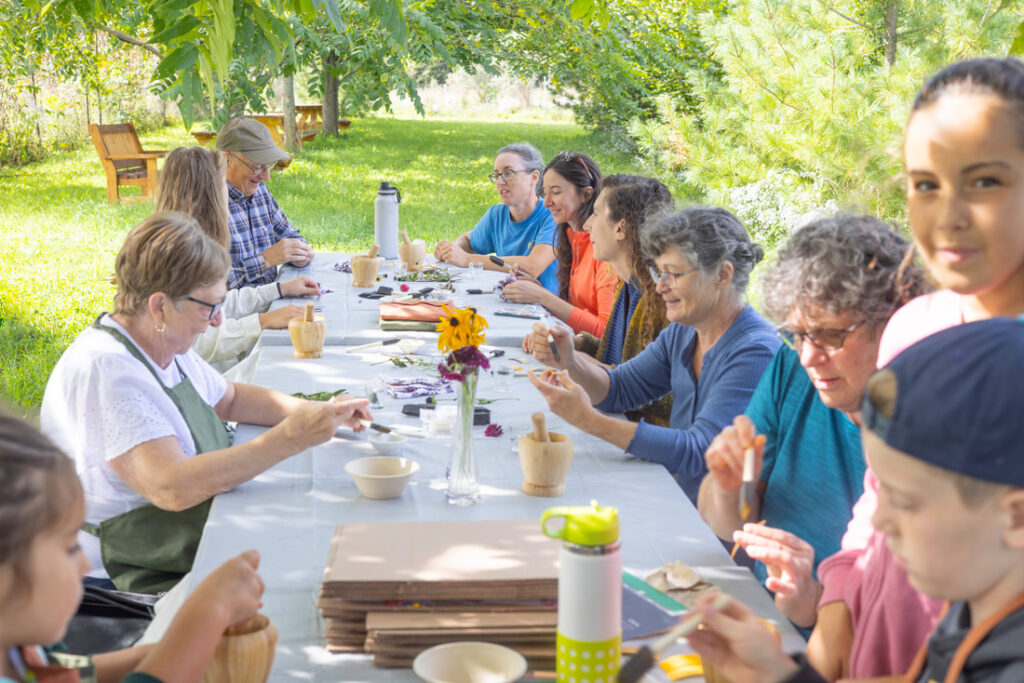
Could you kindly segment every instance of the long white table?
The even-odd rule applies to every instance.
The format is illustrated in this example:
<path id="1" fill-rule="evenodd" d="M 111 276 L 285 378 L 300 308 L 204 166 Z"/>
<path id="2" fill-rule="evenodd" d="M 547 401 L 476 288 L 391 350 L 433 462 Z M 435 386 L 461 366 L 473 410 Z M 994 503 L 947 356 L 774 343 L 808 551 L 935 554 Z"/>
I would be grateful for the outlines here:
<path id="1" fill-rule="evenodd" d="M 372 291 L 381 285 L 393 287 L 395 294 L 400 294 L 400 284 L 392 278 L 404 272 L 398 260 L 385 261 L 380 269 L 381 281 L 368 288 L 357 288 L 352 285 L 352 275 L 335 270 L 334 265 L 351 257 L 347 254 L 321 253 L 306 267 L 283 266 L 279 275 L 281 282 L 305 274 L 332 290 L 314 302 L 327 321 L 326 345 L 356 345 L 394 336 L 425 339 L 437 339 L 434 332 L 407 332 L 381 331 L 378 326 L 378 301 L 358 297 L 359 293 Z M 498 308 L 524 309 L 523 306 L 503 302 L 491 289 L 506 275 L 500 271 L 464 269 L 446 265 L 453 276 L 455 291 L 444 293 L 457 306 L 474 305 L 488 321 L 487 339 L 490 345 L 516 348 L 536 320 L 495 315 Z M 286 330 L 265 330 L 260 343 L 264 346 L 292 346 Z M 284 298 L 273 302 L 272 310 L 290 304 L 303 304 L 305 299 Z M 412 292 L 431 285 L 439 292 L 438 283 L 408 283 Z M 468 294 L 467 289 L 481 289 L 484 294 Z M 427 263 L 434 264 L 434 258 L 428 255 Z M 552 324 L 559 322 L 551 317 Z"/>
<path id="2" fill-rule="evenodd" d="M 270 681 L 413 681 L 411 669 L 374 669 L 368 655 L 331 655 L 325 648 L 324 625 L 315 605 L 333 529 L 338 523 L 359 521 L 537 519 L 546 508 L 557 505 L 584 505 L 593 500 L 619 508 L 624 567 L 640 576 L 668 562 L 680 560 L 695 568 L 698 573 L 776 624 L 788 651 L 802 650 L 804 642 L 774 608 L 772 602 L 747 569 L 735 567 L 722 546 L 663 467 L 633 459 L 612 446 L 549 417 L 549 429 L 570 434 L 576 449 L 563 497 L 535 499 L 520 492 L 522 478 L 515 447 L 518 437 L 530 430 L 530 414 L 544 407 L 542 399 L 524 378 L 514 378 L 511 393 L 498 393 L 493 376 L 482 376 L 477 397 L 519 399 L 491 403 L 492 421 L 502 424 L 507 434 L 498 438 L 483 437 L 483 427 L 476 428 L 476 452 L 482 487 L 482 500 L 470 508 L 449 507 L 444 501 L 444 474 L 450 447 L 449 437 L 409 438 L 403 455 L 419 462 L 421 469 L 400 498 L 381 501 L 364 499 L 344 471 L 345 462 L 374 453 L 366 440 L 338 438 L 293 457 L 238 488 L 215 498 L 191 574 L 175 589 L 172 603 L 185 597 L 203 577 L 228 558 L 251 547 L 262 551 L 260 573 L 266 585 L 263 612 L 278 625 L 280 639 Z M 328 347 L 320 360 L 296 360 L 288 346 L 263 346 L 254 382 L 290 393 L 345 389 L 355 396 L 363 395 L 365 386 L 378 375 L 404 376 L 424 371 L 419 368 L 397 368 L 391 364 L 369 365 L 384 356 L 375 350 L 345 354 L 345 347 Z M 400 402 L 395 401 L 373 414 L 377 422 L 415 426 L 418 420 L 400 415 Z M 159 638 L 173 607 L 161 612 L 146 638 Z M 264 428 L 240 426 L 235 442 L 251 439 Z M 663 674 L 655 668 L 647 680 L 666 681 Z M 684 642 L 675 651 L 688 652 Z"/>

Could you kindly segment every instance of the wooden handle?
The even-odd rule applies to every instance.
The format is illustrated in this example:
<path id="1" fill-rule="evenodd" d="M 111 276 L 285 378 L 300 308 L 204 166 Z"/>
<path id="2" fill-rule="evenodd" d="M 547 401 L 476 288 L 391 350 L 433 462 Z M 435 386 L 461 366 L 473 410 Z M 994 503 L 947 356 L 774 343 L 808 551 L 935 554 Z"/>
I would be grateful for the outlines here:
<path id="1" fill-rule="evenodd" d="M 400 231 L 400 236 L 404 244 L 410 244 L 411 242 L 407 233 L 404 229 Z"/>
<path id="2" fill-rule="evenodd" d="M 534 427 L 534 439 L 539 442 L 548 442 L 549 438 L 545 424 L 545 417 L 543 413 L 537 412 L 532 415 L 532 420 Z"/>
<path id="3" fill-rule="evenodd" d="M 373 243 L 367 255 L 369 259 L 370 258 L 375 258 L 379 250 L 379 246 L 377 243 Z"/>
<path id="4" fill-rule="evenodd" d="M 305 322 L 313 322 L 314 318 L 314 302 L 307 302 L 305 305 L 305 310 L 303 320 Z"/>

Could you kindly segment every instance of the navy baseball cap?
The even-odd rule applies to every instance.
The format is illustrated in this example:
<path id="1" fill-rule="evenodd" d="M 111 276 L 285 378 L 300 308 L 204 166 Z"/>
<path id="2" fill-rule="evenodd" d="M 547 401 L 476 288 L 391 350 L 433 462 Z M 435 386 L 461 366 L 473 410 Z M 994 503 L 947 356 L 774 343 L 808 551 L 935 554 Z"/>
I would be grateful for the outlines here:
<path id="1" fill-rule="evenodd" d="M 869 379 L 862 403 L 863 424 L 893 448 L 937 467 L 986 481 L 1024 488 L 1024 318 L 994 318 L 960 325 L 941 331 L 918 342 L 901 353 Z"/>

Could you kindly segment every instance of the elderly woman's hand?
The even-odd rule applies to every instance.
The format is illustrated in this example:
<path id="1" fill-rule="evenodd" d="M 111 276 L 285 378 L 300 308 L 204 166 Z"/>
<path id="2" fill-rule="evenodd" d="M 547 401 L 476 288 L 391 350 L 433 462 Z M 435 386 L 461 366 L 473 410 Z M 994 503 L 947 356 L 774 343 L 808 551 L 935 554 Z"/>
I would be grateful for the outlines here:
<path id="1" fill-rule="evenodd" d="M 752 421 L 745 414 L 735 417 L 732 425 L 724 428 L 713 440 L 705 452 L 705 461 L 714 482 L 725 492 L 738 492 L 742 483 L 743 463 L 746 449 L 752 446 L 755 450 L 755 480 L 759 479 L 762 466 L 763 454 L 766 436 L 756 434 L 756 429 Z"/>
<path id="2" fill-rule="evenodd" d="M 291 280 L 280 283 L 281 294 L 285 297 L 304 297 L 319 296 L 321 293 L 319 286 L 314 280 L 306 276 L 299 276 Z"/>
<path id="3" fill-rule="evenodd" d="M 572 362 L 574 354 L 574 346 L 571 331 L 558 325 L 548 327 L 541 323 L 534 323 L 532 327 L 532 333 L 523 338 L 522 349 L 530 354 L 539 362 L 549 367 L 560 370 L 568 368 Z M 556 361 L 550 347 L 548 336 L 549 331 L 553 338 L 561 359 L 560 361 Z"/>
<path id="4" fill-rule="evenodd" d="M 535 281 L 524 279 L 518 279 L 506 285 L 502 290 L 502 294 L 505 298 L 514 303 L 525 304 L 541 303 L 545 295 L 549 292 Z"/>
<path id="5" fill-rule="evenodd" d="M 706 594 L 699 600 L 694 610 L 703 615 L 703 627 L 689 636 L 689 644 L 701 657 L 704 662 L 713 666 L 725 677 L 735 683 L 778 683 L 785 680 L 798 670 L 796 663 L 783 652 L 777 637 L 745 606 L 733 600 L 720 610 L 716 610 L 712 605 L 717 596 L 713 594 Z"/>
<path id="6" fill-rule="evenodd" d="M 301 450 L 320 444 L 332 438 L 338 427 L 347 425 L 357 432 L 362 430 L 361 419 L 372 420 L 372 416 L 367 408 L 368 400 L 363 398 L 342 398 L 336 397 L 327 402 L 308 401 L 288 415 L 279 425 L 291 442 L 299 445 Z"/>
<path id="7" fill-rule="evenodd" d="M 768 575 L 764 586 L 774 593 L 777 608 L 797 625 L 805 627 L 813 626 L 817 618 L 817 604 L 822 585 L 813 578 L 814 548 L 792 533 L 783 530 L 756 524 L 745 524 L 742 530 L 733 533 L 734 541 L 744 547 L 749 557 L 765 564 Z"/>
<path id="8" fill-rule="evenodd" d="M 595 412 L 588 396 L 582 387 L 571 380 L 566 372 L 555 372 L 551 370 L 545 370 L 539 375 L 535 375 L 531 369 L 527 374 L 530 381 L 540 392 L 545 399 L 551 411 L 555 414 L 581 429 L 589 416 Z"/>
<path id="9" fill-rule="evenodd" d="M 280 329 L 287 328 L 290 320 L 303 317 L 304 311 L 304 307 L 297 305 L 287 305 L 267 312 L 259 314 L 259 320 L 262 329 Z"/>

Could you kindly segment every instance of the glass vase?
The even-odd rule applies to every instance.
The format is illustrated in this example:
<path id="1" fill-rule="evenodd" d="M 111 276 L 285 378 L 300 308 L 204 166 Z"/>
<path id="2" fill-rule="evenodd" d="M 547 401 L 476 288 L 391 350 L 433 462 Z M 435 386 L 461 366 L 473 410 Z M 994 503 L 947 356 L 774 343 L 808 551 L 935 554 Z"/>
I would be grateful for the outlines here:
<path id="1" fill-rule="evenodd" d="M 473 443 L 473 426 L 476 390 L 479 375 L 476 369 L 465 373 L 465 380 L 459 383 L 458 396 L 458 411 L 453 433 L 451 458 L 448 469 L 448 486 L 445 494 L 447 503 L 459 506 L 474 505 L 479 499 L 479 483 Z"/>

